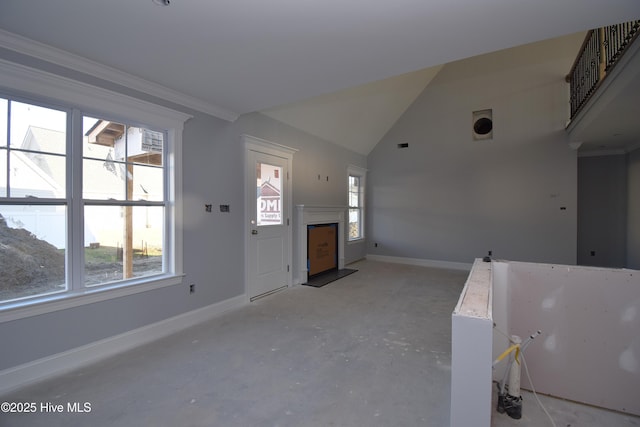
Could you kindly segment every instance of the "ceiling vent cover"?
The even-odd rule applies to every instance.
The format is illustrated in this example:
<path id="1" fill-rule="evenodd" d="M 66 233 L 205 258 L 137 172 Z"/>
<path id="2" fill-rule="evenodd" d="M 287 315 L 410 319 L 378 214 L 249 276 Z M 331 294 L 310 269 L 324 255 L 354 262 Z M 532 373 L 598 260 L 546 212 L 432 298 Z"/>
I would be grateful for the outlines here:
<path id="1" fill-rule="evenodd" d="M 486 109 L 484 110 L 474 111 L 472 115 L 472 134 L 474 140 L 491 140 L 493 137 L 493 128 L 492 109 Z"/>

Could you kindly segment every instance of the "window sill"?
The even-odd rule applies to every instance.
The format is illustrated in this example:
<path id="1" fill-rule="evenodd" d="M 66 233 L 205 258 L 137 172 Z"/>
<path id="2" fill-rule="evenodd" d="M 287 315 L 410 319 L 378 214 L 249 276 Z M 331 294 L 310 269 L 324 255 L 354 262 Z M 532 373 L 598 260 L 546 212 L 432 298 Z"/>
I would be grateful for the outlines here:
<path id="1" fill-rule="evenodd" d="M 27 301 L 25 300 L 8 303 L 0 308 L 0 323 L 11 321 L 94 303 L 175 285 L 182 283 L 182 275 L 167 275 L 152 279 L 140 279 L 136 281 L 104 288 L 95 289 L 87 288 L 83 293 L 73 294 L 60 294 L 47 295 Z"/>
<path id="2" fill-rule="evenodd" d="M 362 243 L 363 243 L 367 240 L 363 237 L 358 239 L 350 240 L 347 241 L 347 245 Z"/>

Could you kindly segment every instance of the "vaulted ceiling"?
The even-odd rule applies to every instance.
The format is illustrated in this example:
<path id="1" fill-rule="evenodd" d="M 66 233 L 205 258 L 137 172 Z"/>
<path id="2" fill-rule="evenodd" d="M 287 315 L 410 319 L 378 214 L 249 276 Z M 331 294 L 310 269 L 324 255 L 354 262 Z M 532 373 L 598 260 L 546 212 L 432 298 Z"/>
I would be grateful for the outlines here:
<path id="1" fill-rule="evenodd" d="M 441 64 L 476 55 L 611 24 L 640 18 L 640 3 L 636 0 L 544 0 L 528 1 L 498 0 L 353 0 L 349 1 L 231 0 L 170 0 L 169 6 L 160 6 L 163 0 L 120 0 L 98 1 L 76 0 L 1 0 L 0 5 L 0 29 L 42 43 L 35 56 L 74 69 L 76 55 L 107 66 L 129 76 L 143 79 L 163 89 L 167 99 L 231 120 L 244 113 L 259 111 L 326 139 L 365 154 L 436 74 Z M 0 49 L 20 50 L 21 39 L 7 40 L 7 33 L 0 33 Z M 368 114 L 356 117 L 361 105 L 369 105 Z M 59 56 L 58 48 L 73 55 Z"/>

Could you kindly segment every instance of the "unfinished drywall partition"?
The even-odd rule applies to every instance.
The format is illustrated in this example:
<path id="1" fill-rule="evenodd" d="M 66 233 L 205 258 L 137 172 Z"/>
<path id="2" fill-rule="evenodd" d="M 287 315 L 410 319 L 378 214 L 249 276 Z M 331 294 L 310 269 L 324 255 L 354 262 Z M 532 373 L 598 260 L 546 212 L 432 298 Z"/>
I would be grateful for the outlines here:
<path id="1" fill-rule="evenodd" d="M 491 265 L 492 273 L 492 315 L 494 324 L 493 335 L 493 360 L 497 359 L 511 344 L 508 337 L 507 331 L 509 331 L 508 318 L 509 311 L 508 306 L 509 295 L 508 293 L 509 285 L 508 281 L 509 263 L 504 261 L 492 261 Z M 495 366 L 493 374 L 493 380 L 498 381 L 502 380 L 504 372 L 508 367 L 507 359 L 502 363 Z"/>
<path id="2" fill-rule="evenodd" d="M 471 426 L 482 427 L 489 426 L 491 421 L 492 333 L 491 263 L 476 259 L 452 316 L 451 398 L 450 427 L 464 427 Z"/>
<path id="3" fill-rule="evenodd" d="M 550 395 L 624 412 L 640 415 L 640 400 L 637 393 L 640 388 L 640 289 L 640 271 L 634 270 L 510 262 L 508 268 L 508 333 L 525 337 L 539 329 L 544 332 L 525 352 L 526 361 L 536 390 Z M 522 384 L 524 388 L 531 388 L 523 371 Z"/>

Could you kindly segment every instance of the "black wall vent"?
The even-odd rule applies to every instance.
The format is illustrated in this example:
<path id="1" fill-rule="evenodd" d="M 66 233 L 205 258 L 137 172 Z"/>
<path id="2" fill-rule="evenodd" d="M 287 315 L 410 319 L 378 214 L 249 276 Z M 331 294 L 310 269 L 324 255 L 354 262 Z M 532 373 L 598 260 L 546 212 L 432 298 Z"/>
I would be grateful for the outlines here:
<path id="1" fill-rule="evenodd" d="M 491 140 L 493 136 L 493 126 L 492 111 L 493 110 L 489 109 L 484 110 L 474 111 L 472 115 L 472 134 L 474 140 Z"/>

